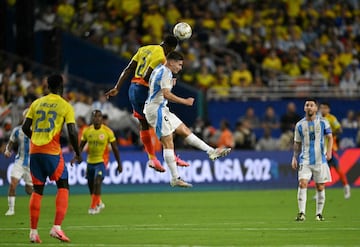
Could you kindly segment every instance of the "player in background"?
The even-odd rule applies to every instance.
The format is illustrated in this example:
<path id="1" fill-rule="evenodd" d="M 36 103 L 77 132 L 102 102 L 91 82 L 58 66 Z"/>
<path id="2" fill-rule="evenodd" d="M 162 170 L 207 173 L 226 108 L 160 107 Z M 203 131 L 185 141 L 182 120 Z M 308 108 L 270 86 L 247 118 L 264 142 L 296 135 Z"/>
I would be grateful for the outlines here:
<path id="1" fill-rule="evenodd" d="M 88 143 L 87 158 L 87 166 L 86 177 L 88 181 L 88 187 L 92 198 L 90 207 L 88 213 L 92 215 L 94 214 L 98 214 L 103 207 L 101 205 L 101 187 L 105 174 L 105 165 L 104 156 L 108 151 L 108 144 L 111 144 L 112 149 L 116 160 L 118 164 L 117 170 L 120 174 L 122 171 L 122 166 L 120 161 L 120 157 L 115 136 L 113 132 L 110 128 L 103 124 L 103 116 L 100 110 L 94 110 L 92 113 L 92 124 L 88 128 L 84 130 L 80 145 L 80 150 L 83 150 L 84 146 Z"/>
<path id="2" fill-rule="evenodd" d="M 11 216 L 15 214 L 16 188 L 21 178 L 23 178 L 25 182 L 25 190 L 27 194 L 31 195 L 33 189 L 33 185 L 31 177 L 29 163 L 30 165 L 29 151 L 30 145 L 30 141 L 28 137 L 24 133 L 21 128 L 21 125 L 14 127 L 11 133 L 10 138 L 5 148 L 4 154 L 6 158 L 10 158 L 11 156 L 14 145 L 17 145 L 17 153 L 15 157 L 15 161 L 11 173 L 11 181 L 9 186 L 8 195 L 8 210 L 5 214 L 5 216 Z M 23 110 L 23 118 L 25 118 L 28 109 Z"/>
<path id="3" fill-rule="evenodd" d="M 181 98 L 170 92 L 175 85 L 175 80 L 173 80 L 173 74 L 177 74 L 183 67 L 183 55 L 178 52 L 174 51 L 167 54 L 167 59 L 164 65 L 158 65 L 151 74 L 150 81 L 150 89 L 148 98 L 146 101 L 144 111 L 146 118 L 149 123 L 154 129 L 163 146 L 163 156 L 165 161 L 169 167 L 172 178 L 170 182 L 170 186 L 189 187 L 193 186 L 180 178 L 177 170 L 174 152 L 173 133 L 181 135 L 187 143 L 199 149 L 208 153 L 210 159 L 214 160 L 218 158 L 226 155 L 230 152 L 231 148 L 219 148 L 215 149 L 211 147 L 192 133 L 190 129 L 174 114 L 169 109 L 167 106 L 168 101 L 185 105 L 192 106 L 194 102 L 194 98 Z"/>
<path id="4" fill-rule="evenodd" d="M 338 141 L 337 137 L 342 131 L 341 125 L 337 118 L 332 114 L 331 113 L 330 114 L 331 110 L 330 104 L 326 102 L 322 102 L 320 105 L 320 112 L 322 116 L 323 117 L 328 120 L 329 123 L 332 131 L 333 137 L 333 141 L 332 158 L 328 161 L 329 167 L 333 166 L 338 174 L 344 187 L 344 197 L 345 199 L 349 199 L 351 195 L 350 188 L 347 178 L 343 171 L 341 169 L 339 163 L 339 157 L 337 153 L 338 149 Z"/>
<path id="5" fill-rule="evenodd" d="M 140 138 L 149 157 L 148 166 L 160 172 L 164 172 L 165 170 L 156 156 L 149 125 L 143 112 L 145 102 L 147 98 L 149 89 L 149 85 L 148 83 L 151 73 L 156 66 L 165 62 L 167 54 L 175 49 L 178 43 L 176 37 L 168 35 L 160 45 L 149 45 L 140 47 L 127 66 L 122 72 L 114 88 L 113 88 L 104 94 L 108 97 L 117 95 L 121 87 L 130 75 L 133 76 L 128 92 L 134 115 L 140 121 Z M 178 166 L 189 166 L 189 164 L 182 160 L 174 154 Z"/>
<path id="6" fill-rule="evenodd" d="M 291 164 L 293 169 L 298 169 L 298 177 L 299 183 L 297 196 L 299 213 L 296 218 L 296 221 L 304 221 L 305 219 L 307 195 L 307 185 L 312 176 L 316 184 L 316 220 L 323 221 L 323 210 L 325 202 L 325 182 L 331 182 L 331 173 L 327 161 L 331 159 L 332 155 L 332 147 L 333 141 L 331 129 L 328 121 L 325 119 L 317 115 L 318 107 L 315 99 L 310 98 L 306 100 L 304 105 L 305 117 L 296 123 L 294 134 L 294 152 Z"/>
<path id="7" fill-rule="evenodd" d="M 62 154 L 60 142 L 60 137 L 64 123 L 66 123 L 70 142 L 76 154 L 72 160 L 81 163 L 81 158 L 78 143 L 74 112 L 72 106 L 62 97 L 63 93 L 63 77 L 57 73 L 47 78 L 49 94 L 36 100 L 31 104 L 24 123 L 22 127 L 23 132 L 30 138 L 30 168 L 33 185 L 33 191 L 31 196 L 29 205 L 30 213 L 30 222 L 31 226 L 30 233 L 30 240 L 33 244 L 42 242 L 38 233 L 38 223 L 40 215 L 41 202 L 47 176 L 51 180 L 56 182 L 57 189 L 56 200 L 56 206 L 54 224 L 50 231 L 50 236 L 65 242 L 71 241 L 60 227 L 65 217 L 68 206 L 69 189 L 68 176 L 68 172 Z"/>

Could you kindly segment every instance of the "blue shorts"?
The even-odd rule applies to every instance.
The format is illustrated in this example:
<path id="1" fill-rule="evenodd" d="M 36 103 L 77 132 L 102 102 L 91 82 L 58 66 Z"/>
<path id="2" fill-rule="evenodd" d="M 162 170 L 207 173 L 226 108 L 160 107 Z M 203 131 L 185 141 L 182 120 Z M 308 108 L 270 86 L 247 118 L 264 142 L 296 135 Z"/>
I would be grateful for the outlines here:
<path id="1" fill-rule="evenodd" d="M 87 166 L 86 174 L 86 178 L 89 180 L 96 180 L 94 179 L 98 176 L 101 176 L 103 180 L 105 176 L 105 164 L 102 162 L 93 164 L 89 163 Z"/>
<path id="2" fill-rule="evenodd" d="M 66 167 L 64 161 L 62 154 L 58 155 L 54 155 L 37 153 L 30 155 L 30 170 L 34 186 L 35 185 L 41 185 L 45 184 L 47 176 L 52 181 L 57 181 L 60 179 L 68 179 L 68 172 Z"/>
<path id="3" fill-rule="evenodd" d="M 138 84 L 134 83 L 131 83 L 128 93 L 129 95 L 129 99 L 133 109 L 134 118 L 135 117 L 139 119 L 145 119 L 145 115 L 143 111 L 146 99 L 147 100 L 149 88 L 143 85 Z"/>

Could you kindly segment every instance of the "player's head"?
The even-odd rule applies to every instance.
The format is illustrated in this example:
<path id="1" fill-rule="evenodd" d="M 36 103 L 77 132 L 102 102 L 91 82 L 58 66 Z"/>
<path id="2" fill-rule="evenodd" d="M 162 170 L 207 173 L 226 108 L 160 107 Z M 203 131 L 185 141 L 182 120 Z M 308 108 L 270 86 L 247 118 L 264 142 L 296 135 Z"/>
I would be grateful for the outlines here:
<path id="1" fill-rule="evenodd" d="M 52 74 L 54 75 L 50 75 L 47 79 L 48 87 L 50 92 L 53 93 L 57 94 L 62 95 L 63 91 L 63 77 L 59 74 Z"/>
<path id="2" fill-rule="evenodd" d="M 172 72 L 172 73 L 176 74 L 181 70 L 183 66 L 183 62 L 184 58 L 182 54 L 178 52 L 174 51 L 173 51 L 169 53 L 166 58 L 167 60 L 166 64 Z"/>
<path id="3" fill-rule="evenodd" d="M 314 98 L 308 98 L 305 100 L 304 109 L 304 110 L 306 114 L 308 117 L 312 117 L 312 116 L 316 115 L 317 111 L 318 111 L 317 100 Z"/>
<path id="4" fill-rule="evenodd" d="M 319 108 L 322 115 L 322 116 L 326 116 L 325 115 L 330 113 L 330 104 L 327 102 L 321 102 L 320 104 L 320 108 Z"/>
<path id="5" fill-rule="evenodd" d="M 103 121 L 103 116 L 101 111 L 96 109 L 97 110 L 93 110 L 92 112 L 91 119 L 92 117 L 92 122 L 95 128 L 96 129 L 100 128 L 101 125 Z"/>
<path id="6" fill-rule="evenodd" d="M 176 46 L 178 45 L 178 41 L 176 37 L 171 35 L 167 36 L 166 36 L 163 41 L 160 45 L 163 47 L 165 55 L 166 55 L 175 50 Z"/>

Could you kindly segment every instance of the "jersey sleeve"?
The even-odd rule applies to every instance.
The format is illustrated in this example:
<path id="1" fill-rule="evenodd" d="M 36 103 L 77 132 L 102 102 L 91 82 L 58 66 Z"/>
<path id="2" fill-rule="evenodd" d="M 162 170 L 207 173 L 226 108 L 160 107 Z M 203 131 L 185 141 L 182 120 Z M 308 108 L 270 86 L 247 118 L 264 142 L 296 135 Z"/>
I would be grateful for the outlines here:
<path id="1" fill-rule="evenodd" d="M 169 73 L 165 70 L 161 79 L 160 86 L 162 88 L 167 88 L 171 89 L 173 87 L 172 82 L 172 76 L 171 72 Z"/>
<path id="2" fill-rule="evenodd" d="M 66 103 L 66 105 L 68 109 L 68 110 L 65 116 L 65 123 L 67 124 L 71 123 L 75 123 L 75 115 L 73 107 L 68 103 Z"/>
<path id="3" fill-rule="evenodd" d="M 332 133 L 331 127 L 329 121 L 325 119 L 323 119 L 324 127 L 324 134 L 327 135 Z"/>
<path id="4" fill-rule="evenodd" d="M 133 61 L 140 62 L 138 61 L 139 59 L 139 55 L 140 51 L 138 48 L 138 50 L 134 56 L 132 58 Z"/>
<path id="5" fill-rule="evenodd" d="M 85 141 L 86 143 L 87 139 L 87 135 L 89 127 L 86 127 L 83 132 L 81 136 L 81 141 Z"/>
<path id="6" fill-rule="evenodd" d="M 116 138 L 113 131 L 112 130 L 108 128 L 107 130 L 108 134 L 108 143 L 112 143 L 112 142 L 116 141 Z"/>
<path id="7" fill-rule="evenodd" d="M 164 64 L 166 59 L 164 53 L 163 49 L 160 45 L 154 52 L 151 57 L 151 59 L 149 63 L 149 67 L 153 68 L 152 69 L 156 68 L 159 64 Z"/>
<path id="8" fill-rule="evenodd" d="M 302 142 L 301 133 L 301 125 L 298 123 L 297 123 L 294 130 L 294 142 Z"/>
<path id="9" fill-rule="evenodd" d="M 19 134 L 19 127 L 17 127 L 13 129 L 9 138 L 10 141 L 12 142 L 16 142 L 16 140 Z"/>

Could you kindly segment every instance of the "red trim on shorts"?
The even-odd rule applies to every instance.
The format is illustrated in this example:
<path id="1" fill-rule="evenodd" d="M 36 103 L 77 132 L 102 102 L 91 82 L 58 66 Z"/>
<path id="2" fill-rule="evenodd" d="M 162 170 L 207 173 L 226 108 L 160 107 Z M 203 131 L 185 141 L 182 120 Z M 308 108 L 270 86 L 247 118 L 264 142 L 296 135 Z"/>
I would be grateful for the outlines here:
<path id="1" fill-rule="evenodd" d="M 50 180 L 53 181 L 57 181 L 61 176 L 64 170 L 65 164 L 62 154 L 60 154 L 60 159 L 57 167 L 53 174 L 50 176 Z"/>
<path id="2" fill-rule="evenodd" d="M 133 111 L 133 116 L 138 119 L 141 120 L 145 120 L 144 116 L 143 116 L 134 110 Z"/>
<path id="3" fill-rule="evenodd" d="M 33 185 L 43 185 L 46 183 L 44 183 L 31 174 Z"/>
<path id="4" fill-rule="evenodd" d="M 137 77 L 133 77 L 131 81 L 133 83 L 139 84 L 144 86 L 149 87 L 148 81 L 147 83 L 144 79 L 145 78 Z"/>

